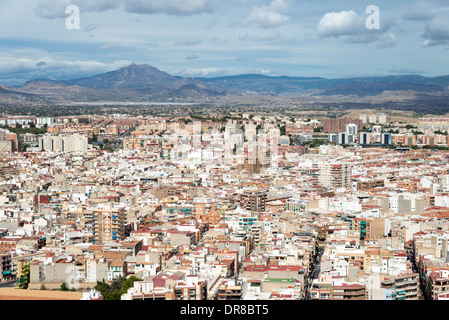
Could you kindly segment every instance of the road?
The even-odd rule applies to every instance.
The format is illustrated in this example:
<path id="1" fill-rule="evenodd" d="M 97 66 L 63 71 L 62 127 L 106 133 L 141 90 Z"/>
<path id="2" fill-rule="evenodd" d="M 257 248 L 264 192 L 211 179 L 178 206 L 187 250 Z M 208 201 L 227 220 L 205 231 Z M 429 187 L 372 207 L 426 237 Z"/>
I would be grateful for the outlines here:
<path id="1" fill-rule="evenodd" d="M 314 279 L 318 279 L 320 273 L 321 263 L 321 257 L 323 253 L 323 250 L 319 250 L 317 253 L 317 255 L 315 263 L 313 264 L 312 271 L 309 278 L 307 283 L 308 287 L 306 291 L 306 300 L 310 300 L 310 293 L 312 285 L 312 283 Z"/>

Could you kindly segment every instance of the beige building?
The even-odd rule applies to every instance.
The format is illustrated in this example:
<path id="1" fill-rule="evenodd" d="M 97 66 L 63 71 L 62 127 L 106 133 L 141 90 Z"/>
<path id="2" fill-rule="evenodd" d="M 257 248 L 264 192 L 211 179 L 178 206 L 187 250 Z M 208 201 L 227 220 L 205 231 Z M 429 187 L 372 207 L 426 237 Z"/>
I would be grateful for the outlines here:
<path id="1" fill-rule="evenodd" d="M 123 208 L 118 209 L 108 210 L 94 210 L 94 242 L 100 244 L 108 241 L 123 240 L 125 239 L 125 212 Z"/>
<path id="2" fill-rule="evenodd" d="M 76 134 L 63 134 L 57 135 L 47 134 L 39 138 L 39 150 L 43 151 L 60 152 L 84 152 L 88 150 L 88 137 L 84 135 Z"/>
<path id="3" fill-rule="evenodd" d="M 318 165 L 318 184 L 321 185 L 335 188 L 339 188 L 344 187 L 346 188 L 351 186 L 352 182 L 352 167 L 349 163 L 339 162 L 319 162 Z"/>

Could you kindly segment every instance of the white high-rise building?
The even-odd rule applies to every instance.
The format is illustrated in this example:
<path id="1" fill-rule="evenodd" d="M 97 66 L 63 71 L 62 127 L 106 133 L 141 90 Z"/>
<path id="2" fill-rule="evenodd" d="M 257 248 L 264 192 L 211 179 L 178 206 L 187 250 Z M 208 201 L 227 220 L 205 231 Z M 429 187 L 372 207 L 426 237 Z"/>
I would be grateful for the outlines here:
<path id="1" fill-rule="evenodd" d="M 371 137 L 370 133 L 366 132 L 360 132 L 359 135 L 359 139 L 358 143 L 363 145 L 367 145 L 371 143 Z"/>
<path id="2" fill-rule="evenodd" d="M 342 133 L 338 133 L 338 144 L 343 145 L 351 144 L 354 143 L 355 139 L 353 134 L 349 134 L 346 132 L 340 132 Z"/>
<path id="3" fill-rule="evenodd" d="M 348 134 L 345 132 L 341 132 L 343 133 L 338 133 L 338 144 L 343 145 L 348 143 L 348 136 L 347 138 Z"/>
<path id="4" fill-rule="evenodd" d="M 380 114 L 378 117 L 378 123 L 381 124 L 386 124 L 387 122 L 387 118 L 386 114 Z"/>
<path id="5" fill-rule="evenodd" d="M 356 136 L 358 132 L 358 126 L 355 124 L 349 124 L 347 125 L 346 126 L 346 132 L 348 135 L 352 135 Z"/>
<path id="6" fill-rule="evenodd" d="M 37 118 L 36 119 L 36 125 L 38 126 L 42 126 L 46 124 L 46 125 L 50 126 L 54 124 L 54 118 L 48 117 L 39 117 Z"/>

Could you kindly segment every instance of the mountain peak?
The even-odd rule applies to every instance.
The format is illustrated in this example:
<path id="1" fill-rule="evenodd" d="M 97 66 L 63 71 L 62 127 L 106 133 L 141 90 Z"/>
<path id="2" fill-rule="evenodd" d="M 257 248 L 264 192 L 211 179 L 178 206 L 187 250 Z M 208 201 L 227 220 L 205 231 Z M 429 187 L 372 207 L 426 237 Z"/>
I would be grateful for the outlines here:
<path id="1" fill-rule="evenodd" d="M 147 64 L 141 64 L 131 63 L 130 65 L 123 67 L 116 71 L 125 70 L 137 70 L 149 72 L 154 72 L 167 74 L 167 73 L 160 70 L 155 67 L 152 66 Z M 114 72 L 113 70 L 112 72 Z"/>
<path id="2" fill-rule="evenodd" d="M 147 64 L 141 64 L 131 63 L 130 65 L 120 68 L 123 69 L 156 69 L 156 68 L 151 66 Z"/>
<path id="3" fill-rule="evenodd" d="M 138 89 L 142 89 L 152 87 L 158 87 L 163 86 L 167 83 L 174 82 L 176 79 L 167 73 L 149 65 L 145 64 L 140 65 L 134 63 L 116 70 L 101 74 L 91 77 L 66 81 L 67 84 L 74 85 L 78 85 L 95 89 L 131 88 Z"/>

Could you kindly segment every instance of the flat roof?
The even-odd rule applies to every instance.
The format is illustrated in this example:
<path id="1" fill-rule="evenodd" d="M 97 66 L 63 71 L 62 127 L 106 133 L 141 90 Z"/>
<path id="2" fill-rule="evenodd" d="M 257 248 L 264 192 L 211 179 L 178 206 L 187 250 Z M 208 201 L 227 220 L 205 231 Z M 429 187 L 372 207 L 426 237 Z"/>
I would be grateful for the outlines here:
<path id="1" fill-rule="evenodd" d="M 0 301 L 5 300 L 80 300 L 83 296 L 83 292 L 68 292 L 62 291 L 40 290 L 28 290 L 9 288 L 0 288 Z"/>

